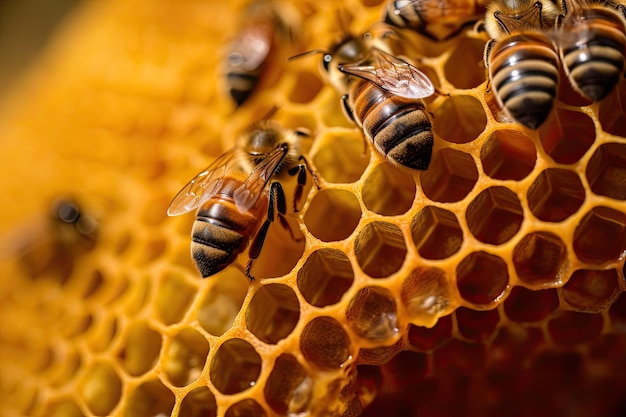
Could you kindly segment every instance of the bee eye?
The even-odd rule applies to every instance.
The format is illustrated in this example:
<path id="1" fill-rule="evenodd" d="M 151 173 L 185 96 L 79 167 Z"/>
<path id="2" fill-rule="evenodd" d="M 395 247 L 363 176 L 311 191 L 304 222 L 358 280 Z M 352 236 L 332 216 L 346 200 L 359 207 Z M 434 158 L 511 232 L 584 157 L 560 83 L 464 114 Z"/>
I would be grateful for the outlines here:
<path id="1" fill-rule="evenodd" d="M 330 68 L 330 63 L 332 59 L 332 55 L 330 54 L 325 54 L 323 57 L 323 66 L 325 70 L 325 71 L 329 72 Z"/>

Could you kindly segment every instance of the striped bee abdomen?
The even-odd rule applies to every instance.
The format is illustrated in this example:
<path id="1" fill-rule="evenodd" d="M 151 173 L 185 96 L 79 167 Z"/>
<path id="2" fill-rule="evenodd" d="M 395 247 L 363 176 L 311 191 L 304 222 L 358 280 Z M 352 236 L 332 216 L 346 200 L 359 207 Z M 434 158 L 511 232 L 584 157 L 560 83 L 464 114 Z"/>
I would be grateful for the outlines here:
<path id="1" fill-rule="evenodd" d="M 396 167 L 404 167 L 416 170 L 427 170 L 431 159 L 433 143 L 431 122 L 427 114 L 424 103 L 421 99 L 409 99 L 390 93 L 367 81 L 357 81 L 360 83 L 354 86 L 349 96 L 349 105 L 353 110 L 356 121 L 362 128 L 366 136 L 373 144 L 377 151 Z"/>
<path id="2" fill-rule="evenodd" d="M 591 7 L 583 9 L 576 9 L 565 17 L 560 26 L 559 39 L 559 46 L 563 64 L 566 73 L 573 87 L 582 95 L 594 101 L 599 101 L 609 94 L 621 79 L 625 68 L 626 35 L 624 21 L 615 11 L 601 7 Z"/>
<path id="3" fill-rule="evenodd" d="M 500 104 L 509 115 L 518 122 L 532 129 L 536 129 L 545 121 L 551 110 L 558 90 L 559 74 L 559 58 L 553 43 L 548 37 L 540 33 L 525 33 L 510 36 L 498 41 L 490 52 L 489 59 L 489 72 L 491 85 Z"/>

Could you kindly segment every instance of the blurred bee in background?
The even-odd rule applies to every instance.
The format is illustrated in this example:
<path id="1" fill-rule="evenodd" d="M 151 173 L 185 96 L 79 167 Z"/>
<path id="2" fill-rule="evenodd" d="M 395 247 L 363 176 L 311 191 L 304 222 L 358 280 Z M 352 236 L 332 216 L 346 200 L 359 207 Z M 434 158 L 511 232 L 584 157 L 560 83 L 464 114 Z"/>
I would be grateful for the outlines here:
<path id="1" fill-rule="evenodd" d="M 387 162 L 396 167 L 412 170 L 427 170 L 431 159 L 433 143 L 432 123 L 422 98 L 431 96 L 435 91 L 433 84 L 425 74 L 410 63 L 368 43 L 368 37 L 359 37 L 347 35 L 343 40 L 331 47 L 330 51 L 316 50 L 303 53 L 290 58 L 292 59 L 312 53 L 323 53 L 322 72 L 341 96 L 344 113 L 361 128 L 366 138 L 371 142 L 378 153 L 384 157 Z"/>
<path id="2" fill-rule="evenodd" d="M 565 72 L 573 88 L 581 95 L 593 101 L 600 101 L 609 94 L 621 80 L 625 69 L 626 55 L 626 10 L 622 4 L 608 3 L 603 4 L 590 2 L 586 0 L 563 0 L 561 5 L 563 13 L 558 19 L 557 40 L 560 54 Z"/>
<path id="3" fill-rule="evenodd" d="M 242 105 L 250 96 L 259 84 L 260 80 L 267 71 L 270 64 L 272 54 L 284 43 L 291 43 L 294 39 L 294 31 L 299 25 L 299 12 L 290 4 L 283 2 L 256 0 L 250 4 L 244 12 L 239 30 L 235 38 L 231 43 L 227 56 L 226 83 L 230 95 L 238 106 Z"/>
<path id="4" fill-rule="evenodd" d="M 245 269 L 246 276 L 252 281 L 251 271 L 252 263 L 259 256 L 270 225 L 278 218 L 281 226 L 290 232 L 292 237 L 296 240 L 285 216 L 287 210 L 285 194 L 281 182 L 285 175 L 298 177 L 293 200 L 293 211 L 298 211 L 297 206 L 303 195 L 308 171 L 319 189 L 317 176 L 300 150 L 300 139 L 309 134 L 303 130 L 292 131 L 282 127 L 279 123 L 265 118 L 253 124 L 241 134 L 236 145 L 222 155 L 185 185 L 172 201 L 167 212 L 170 216 L 182 215 L 198 208 L 192 232 L 191 255 L 203 278 L 210 277 L 228 266 L 249 246 L 249 260 Z"/>
<path id="5" fill-rule="evenodd" d="M 383 21 L 394 28 L 412 30 L 436 41 L 446 40 L 456 35 L 465 27 L 479 20 L 485 14 L 487 0 L 388 0 L 383 13 Z"/>
<path id="6" fill-rule="evenodd" d="M 32 279 L 45 275 L 58 275 L 63 280 L 69 276 L 76 258 L 92 249 L 95 245 L 99 231 L 99 222 L 93 217 L 85 213 L 84 209 L 72 198 L 62 197 L 54 201 L 51 205 L 49 214 L 14 230 L 7 235 L 3 237 L 2 249 L 3 257 L 16 257 Z"/>
<path id="7" fill-rule="evenodd" d="M 484 62 L 489 74 L 489 81 L 499 105 L 509 117 L 529 128 L 536 129 L 543 123 L 551 112 L 558 88 L 560 63 L 556 45 L 547 33 L 554 25 L 559 12 L 557 7 L 548 1 L 520 0 L 491 1 L 486 14 L 485 29 L 492 39 L 485 45 Z"/>

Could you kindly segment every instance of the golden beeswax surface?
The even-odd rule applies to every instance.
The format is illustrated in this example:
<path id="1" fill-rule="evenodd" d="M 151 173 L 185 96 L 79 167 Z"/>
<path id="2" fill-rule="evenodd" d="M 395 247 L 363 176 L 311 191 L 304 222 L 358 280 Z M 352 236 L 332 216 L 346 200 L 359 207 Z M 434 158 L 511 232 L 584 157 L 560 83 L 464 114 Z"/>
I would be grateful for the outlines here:
<path id="1" fill-rule="evenodd" d="M 364 142 L 361 131 L 343 115 L 340 96 L 319 72 L 320 53 L 287 61 L 300 52 L 328 48 L 348 31 L 363 34 L 382 18 L 382 0 L 310 1 L 291 2 L 299 20 L 290 39 L 279 41 L 257 88 L 243 106 L 235 109 L 224 82 L 228 46 L 239 30 L 244 1 L 179 0 L 87 1 L 68 19 L 50 47 L 10 96 L 3 97 L 0 118 L 1 213 L 0 316 L 0 401 L 4 416 L 381 416 L 621 416 L 626 412 L 626 305 L 624 274 L 626 239 L 626 81 L 599 104 L 579 98 L 562 76 L 559 97 L 549 118 L 536 132 L 506 120 L 486 82 L 482 56 L 486 36 L 471 29 L 439 44 L 411 33 L 393 39 L 394 52 L 414 60 L 443 93 L 425 101 L 433 122 L 435 144 L 429 169 L 412 175 L 390 166 Z M 189 255 L 193 214 L 170 218 L 165 214 L 172 197 L 190 179 L 234 143 L 239 131 L 277 107 L 274 119 L 291 129 L 307 128 L 313 136 L 303 139 L 303 151 L 320 178 L 320 188 L 307 184 L 302 210 L 285 216 L 297 237 L 273 223 L 259 259 L 252 265 L 253 283 L 235 265 L 203 281 Z M 58 198 L 73 200 L 98 229 L 87 234 L 74 223 L 61 224 L 50 214 Z M 288 198 L 295 183 L 285 182 Z"/>

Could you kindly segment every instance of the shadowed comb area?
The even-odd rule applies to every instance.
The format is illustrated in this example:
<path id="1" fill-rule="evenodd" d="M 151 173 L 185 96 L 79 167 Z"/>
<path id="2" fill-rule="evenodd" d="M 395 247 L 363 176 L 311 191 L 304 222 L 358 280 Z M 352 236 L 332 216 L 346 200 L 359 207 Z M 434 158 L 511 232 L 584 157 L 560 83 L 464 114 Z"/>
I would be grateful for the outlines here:
<path id="1" fill-rule="evenodd" d="M 342 26 L 354 33 L 364 32 L 383 17 L 384 0 L 304 1 L 293 3 L 301 18 L 291 44 L 267 60 L 269 74 L 237 110 L 223 82 L 229 43 L 234 37 L 247 1 L 112 0 L 82 3 L 66 21 L 47 49 L 10 95 L 3 96 L 0 118 L 1 213 L 0 240 L 0 401 L 4 415 L 46 417 L 111 416 L 485 416 L 623 416 L 626 409 L 626 307 L 624 254 L 626 249 L 626 84 L 623 80 L 601 103 L 591 104 L 568 91 L 559 96 L 546 122 L 536 131 L 504 120 L 485 78 L 481 50 L 486 38 L 470 29 L 439 43 L 409 32 L 390 39 L 393 53 L 413 59 L 444 93 L 424 100 L 433 122 L 434 146 L 427 171 L 410 174 L 388 165 L 342 113 L 340 97 L 319 75 L 319 54 L 287 62 L 288 55 L 328 47 L 343 36 Z M 321 188 L 306 184 L 299 212 L 291 210 L 296 178 L 285 179 L 289 223 L 296 239 L 277 223 L 271 226 L 250 282 L 236 265 L 203 280 L 189 256 L 194 215 L 167 217 L 168 203 L 184 183 L 232 145 L 240 132 L 275 105 L 280 109 L 271 117 L 290 129 L 310 129 L 312 138 L 302 138 L 302 151 L 319 176 Z M 72 223 L 59 222 L 49 212 L 59 197 L 75 201 L 82 215 L 97 222 L 97 234 L 86 236 Z"/>

